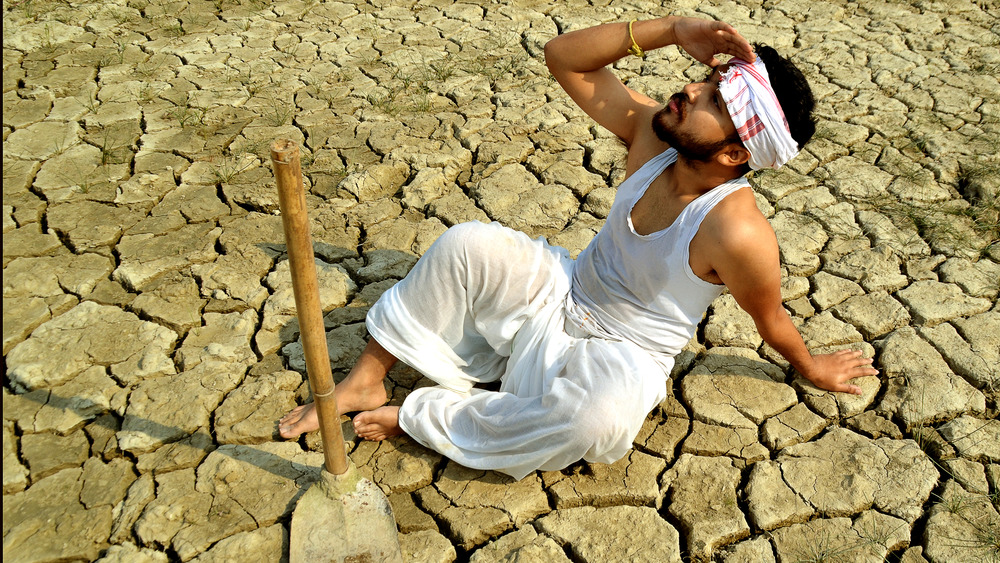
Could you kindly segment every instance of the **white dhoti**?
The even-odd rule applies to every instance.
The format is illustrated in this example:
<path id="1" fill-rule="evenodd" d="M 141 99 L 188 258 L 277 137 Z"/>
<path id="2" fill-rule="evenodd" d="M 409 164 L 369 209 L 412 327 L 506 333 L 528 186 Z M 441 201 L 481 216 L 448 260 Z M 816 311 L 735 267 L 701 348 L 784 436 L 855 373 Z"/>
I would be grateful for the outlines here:
<path id="1" fill-rule="evenodd" d="M 406 398 L 399 412 L 400 427 L 418 442 L 468 467 L 501 471 L 519 479 L 536 470 L 559 470 L 581 459 L 609 464 L 626 455 L 648 412 L 665 398 L 667 376 L 651 355 L 630 341 L 601 338 L 579 326 L 576 314 L 566 315 L 574 260 L 562 249 L 496 224 L 469 223 L 448 229 L 430 248 L 405 279 L 385 293 L 367 315 L 368 332 L 389 352 L 439 384 L 435 387 L 416 389 Z M 474 388 L 474 384 L 502 380 L 499 392 Z"/>

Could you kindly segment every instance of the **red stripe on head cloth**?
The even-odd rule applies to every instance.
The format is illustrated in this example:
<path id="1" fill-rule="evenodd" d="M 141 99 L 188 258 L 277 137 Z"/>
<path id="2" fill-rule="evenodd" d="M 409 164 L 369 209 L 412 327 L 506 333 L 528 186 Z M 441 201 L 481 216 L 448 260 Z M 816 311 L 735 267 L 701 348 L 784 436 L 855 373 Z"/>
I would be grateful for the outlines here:
<path id="1" fill-rule="evenodd" d="M 798 153 L 798 145 L 792 137 L 785 117 L 771 85 L 765 65 L 758 56 L 754 64 L 735 58 L 729 61 L 729 68 L 721 75 L 719 87 L 740 138 L 751 155 L 749 164 L 752 169 L 779 168 Z"/>

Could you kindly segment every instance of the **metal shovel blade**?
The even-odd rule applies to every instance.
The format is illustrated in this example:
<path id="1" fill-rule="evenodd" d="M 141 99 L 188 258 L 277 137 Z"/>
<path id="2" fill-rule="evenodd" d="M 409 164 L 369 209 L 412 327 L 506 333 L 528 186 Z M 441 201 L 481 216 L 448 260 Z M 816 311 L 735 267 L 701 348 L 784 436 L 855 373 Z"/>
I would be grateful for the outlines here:
<path id="1" fill-rule="evenodd" d="M 387 499 L 382 491 L 370 481 L 361 477 L 353 464 L 344 475 L 335 475 L 323 470 L 320 480 L 313 484 L 299 500 L 293 514 L 290 538 L 290 563 L 310 562 L 378 563 L 403 561 L 399 544 L 396 525 Z"/>

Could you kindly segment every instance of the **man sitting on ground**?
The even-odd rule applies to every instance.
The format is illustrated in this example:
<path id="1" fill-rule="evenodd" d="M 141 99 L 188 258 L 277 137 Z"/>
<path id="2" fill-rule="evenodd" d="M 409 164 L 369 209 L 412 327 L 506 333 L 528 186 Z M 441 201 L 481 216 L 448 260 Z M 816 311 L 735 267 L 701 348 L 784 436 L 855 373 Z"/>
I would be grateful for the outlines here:
<path id="1" fill-rule="evenodd" d="M 625 177 L 602 230 L 575 261 L 562 249 L 495 224 L 468 223 L 451 228 L 436 241 L 405 279 L 385 293 L 367 315 L 371 340 L 348 377 L 337 387 L 340 413 L 363 411 L 353 419 L 358 436 L 376 441 L 405 432 L 422 444 L 468 467 L 503 471 L 518 479 L 538 469 L 555 471 L 579 460 L 610 463 L 626 455 L 648 412 L 665 399 L 673 358 L 693 336 L 709 304 L 727 287 L 740 306 L 751 315 L 761 336 L 809 381 L 826 390 L 860 394 L 848 380 L 877 373 L 858 351 L 811 356 L 781 301 L 779 253 L 775 233 L 759 210 L 744 174 L 751 169 L 779 168 L 813 135 L 812 96 L 801 72 L 767 46 L 756 51 L 728 24 L 700 19 L 669 17 L 648 21 L 608 24 L 561 35 L 545 45 L 546 63 L 559 84 L 590 117 L 619 137 L 628 148 Z M 621 58 L 674 43 L 712 69 L 705 81 L 689 84 L 663 104 L 625 86 L 607 66 Z M 383 377 L 399 358 L 439 384 L 411 392 L 400 407 L 387 406 Z M 312 405 L 302 405 L 281 419 L 278 430 L 287 439 L 318 427 Z M 486 391 L 475 384 L 500 380 L 499 391 Z M 728 64 L 719 64 L 717 52 L 734 56 Z"/>

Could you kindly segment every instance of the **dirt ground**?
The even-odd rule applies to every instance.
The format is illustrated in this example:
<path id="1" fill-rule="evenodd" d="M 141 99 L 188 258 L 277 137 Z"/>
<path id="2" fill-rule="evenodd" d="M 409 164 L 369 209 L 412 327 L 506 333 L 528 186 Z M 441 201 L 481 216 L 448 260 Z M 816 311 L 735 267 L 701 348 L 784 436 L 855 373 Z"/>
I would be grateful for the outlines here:
<path id="1" fill-rule="evenodd" d="M 309 397 L 267 144 L 279 137 L 300 142 L 334 376 L 342 378 L 367 339 L 364 315 L 446 228 L 469 220 L 496 221 L 579 253 L 602 226 L 624 172 L 623 145 L 576 108 L 545 70 L 542 47 L 558 33 L 602 23 L 676 14 L 721 19 L 753 41 L 771 44 L 803 69 L 817 97 L 818 134 L 786 168 L 752 176 L 759 206 L 775 228 L 781 248 L 784 304 L 814 352 L 854 347 L 874 357 L 881 375 L 859 379 L 861 397 L 835 395 L 813 388 L 765 343 L 729 294 L 718 297 L 673 369 L 668 398 L 650 414 L 629 455 L 612 465 L 582 463 L 521 479 L 464 468 L 405 437 L 377 444 L 358 440 L 344 418 L 352 461 L 390 497 L 405 557 L 412 561 L 874 561 L 946 563 L 1000 561 L 1000 423 L 997 419 L 1000 370 L 1000 203 L 1000 9 L 995 1 L 702 1 L 368 0 L 3 0 L 3 556 L 6 561 L 277 561 L 287 559 L 291 510 L 322 462 L 317 435 L 281 441 L 275 420 Z M 614 70 L 632 87 L 662 99 L 704 74 L 704 68 L 673 47 L 618 62 Z M 431 381 L 402 364 L 386 380 L 392 405 Z"/>

